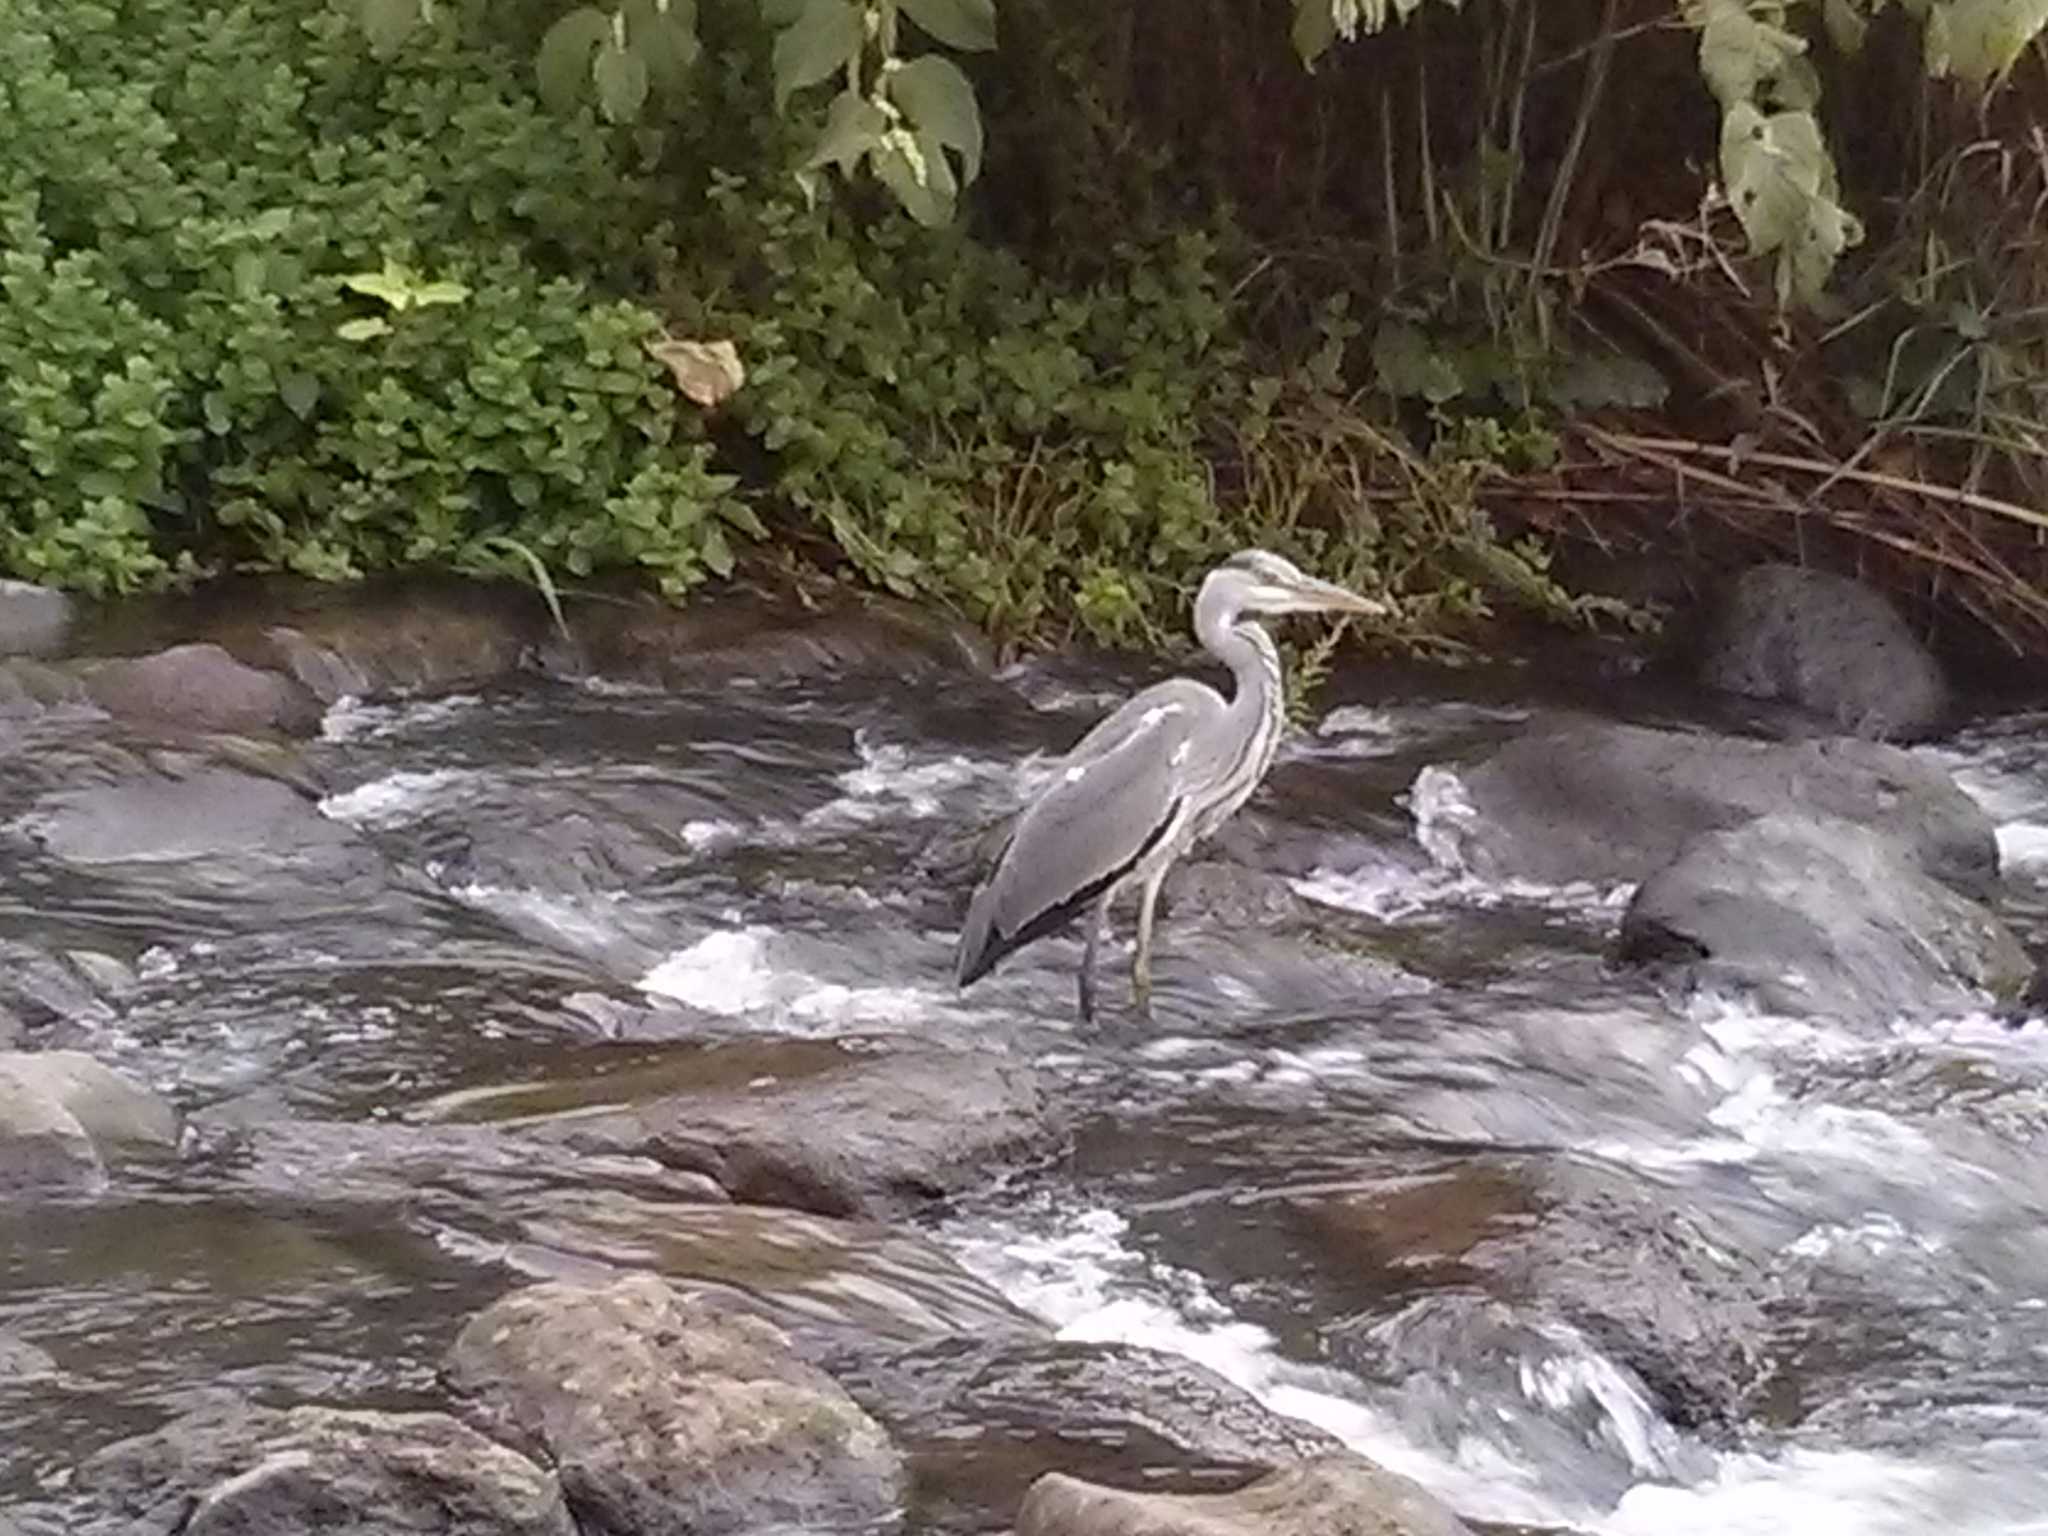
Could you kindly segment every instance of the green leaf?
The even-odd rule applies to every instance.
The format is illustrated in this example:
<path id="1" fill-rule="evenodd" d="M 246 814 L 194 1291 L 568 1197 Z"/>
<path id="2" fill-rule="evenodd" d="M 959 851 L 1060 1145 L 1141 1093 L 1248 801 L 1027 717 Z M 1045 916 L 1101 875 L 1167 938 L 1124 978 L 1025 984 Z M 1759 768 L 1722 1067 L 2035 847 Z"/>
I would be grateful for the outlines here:
<path id="1" fill-rule="evenodd" d="M 696 0 L 629 0 L 625 8 L 629 48 L 644 61 L 654 86 L 666 93 L 680 86 L 702 53 L 696 33 Z"/>
<path id="2" fill-rule="evenodd" d="M 985 51 L 995 48 L 997 43 L 995 0 L 898 0 L 899 9 L 936 40 L 951 47 L 969 51 Z"/>
<path id="3" fill-rule="evenodd" d="M 410 274 L 395 265 L 388 264 L 380 272 L 364 272 L 344 275 L 340 280 L 343 288 L 378 299 L 394 309 L 404 309 L 412 303 L 414 285 Z"/>
<path id="4" fill-rule="evenodd" d="M 648 66 L 641 56 L 628 48 L 622 48 L 609 36 L 595 55 L 592 71 L 600 111 L 607 121 L 616 124 L 630 122 L 638 116 L 647 99 L 650 83 Z"/>
<path id="5" fill-rule="evenodd" d="M 778 34 L 773 50 L 774 102 L 778 112 L 783 109 L 792 93 L 820 82 L 858 58 L 865 39 L 863 12 L 845 0 L 808 0 L 800 16 Z"/>
<path id="6" fill-rule="evenodd" d="M 1731 204 L 1743 226 L 1753 252 L 1764 255 L 1786 244 L 1807 225 L 1811 204 L 1820 197 L 1831 170 L 1817 123 L 1809 112 L 1789 112 L 1767 117 L 1750 103 L 1736 104 L 1724 118 L 1720 156 L 1723 179 Z"/>
<path id="7" fill-rule="evenodd" d="M 382 59 L 394 58 L 422 18 L 420 0 L 361 0 L 359 12 L 360 21 L 373 56 Z"/>
<path id="8" fill-rule="evenodd" d="M 921 136 L 928 135 L 939 145 L 959 151 L 963 164 L 962 184 L 971 184 L 979 174 L 983 150 L 983 128 L 973 88 L 965 74 L 947 58 L 935 54 L 921 57 L 887 73 L 885 78 L 889 94 Z"/>
<path id="9" fill-rule="evenodd" d="M 874 153 L 872 161 L 875 172 L 915 221 L 928 227 L 942 227 L 951 221 L 954 211 L 951 189 L 952 179 L 935 144 L 929 147 L 901 129 L 892 132 Z"/>
<path id="10" fill-rule="evenodd" d="M 1725 110 L 1737 104 L 1752 102 L 1762 87 L 1786 73 L 1792 61 L 1805 52 L 1806 41 L 1793 34 L 1755 19 L 1740 0 L 1708 0 L 1699 46 L 1699 65 L 1708 85 Z"/>
<path id="11" fill-rule="evenodd" d="M 1843 53 L 1852 54 L 1860 52 L 1869 28 L 1869 22 L 1861 8 L 1860 0 L 1824 0 L 1823 18 L 1826 29 L 1835 47 Z"/>
<path id="12" fill-rule="evenodd" d="M 287 408 L 302 421 L 309 419 L 319 399 L 320 387 L 318 380 L 313 375 L 303 372 L 293 372 L 285 375 L 280 382 L 279 394 Z"/>
<path id="13" fill-rule="evenodd" d="M 1952 0 L 1931 10 L 1926 19 L 1925 46 L 1928 72 L 1937 77 L 1950 75 L 1979 88 L 2006 77 L 2020 55 L 2048 23 L 2048 0 Z"/>
<path id="14" fill-rule="evenodd" d="M 611 37 L 610 18 L 593 6 L 581 6 L 563 15 L 544 35 L 536 59 L 537 86 L 544 102 L 557 111 L 568 111 L 580 98 L 591 77 L 593 52 Z"/>
<path id="15" fill-rule="evenodd" d="M 1463 394 L 1463 382 L 1454 363 L 1435 348 L 1420 328 L 1399 320 L 1383 324 L 1375 337 L 1372 352 L 1375 371 L 1383 387 L 1398 397 L 1418 398 L 1440 405 Z"/>
<path id="16" fill-rule="evenodd" d="M 1295 0 L 1292 39 L 1296 51 L 1305 66 L 1312 72 L 1316 63 L 1335 41 L 1336 31 L 1331 0 Z"/>
<path id="17" fill-rule="evenodd" d="M 701 549 L 701 555 L 704 563 L 713 573 L 722 578 L 729 577 L 734 569 L 734 557 L 729 543 L 720 527 L 713 525 L 704 530 Z"/>
<path id="18" fill-rule="evenodd" d="M 839 93 L 832 102 L 823 131 L 806 162 L 806 168 L 815 169 L 828 164 L 836 165 L 842 174 L 851 174 L 862 158 L 881 144 L 889 123 L 881 109 L 865 96 L 850 89 Z"/>
<path id="19" fill-rule="evenodd" d="M 358 342 L 389 334 L 392 328 L 386 320 L 380 317 L 351 319 L 337 326 L 336 335 L 343 340 Z"/>

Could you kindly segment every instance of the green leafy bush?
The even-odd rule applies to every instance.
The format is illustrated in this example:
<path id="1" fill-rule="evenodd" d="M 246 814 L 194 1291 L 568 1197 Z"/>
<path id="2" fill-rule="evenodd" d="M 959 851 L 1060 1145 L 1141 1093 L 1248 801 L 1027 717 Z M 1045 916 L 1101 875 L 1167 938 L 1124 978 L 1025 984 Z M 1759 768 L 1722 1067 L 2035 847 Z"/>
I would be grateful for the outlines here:
<path id="1" fill-rule="evenodd" d="M 757 527 L 645 344 L 662 329 L 652 310 L 591 288 L 592 273 L 634 284 L 660 231 L 658 190 L 621 170 L 618 146 L 592 122 L 553 119 L 532 100 L 513 54 L 442 25 L 389 66 L 374 60 L 350 17 L 277 0 L 203 11 L 169 0 L 100 5 L 58 0 L 0 0 L 0 503 L 0 564 L 23 574 L 93 591 L 126 590 L 207 564 L 249 564 L 335 578 L 398 565 L 517 566 L 519 545 L 574 573 L 621 562 L 649 567 L 672 592 L 731 562 L 725 527 Z M 412 271 L 450 302 L 407 304 L 375 279 Z"/>

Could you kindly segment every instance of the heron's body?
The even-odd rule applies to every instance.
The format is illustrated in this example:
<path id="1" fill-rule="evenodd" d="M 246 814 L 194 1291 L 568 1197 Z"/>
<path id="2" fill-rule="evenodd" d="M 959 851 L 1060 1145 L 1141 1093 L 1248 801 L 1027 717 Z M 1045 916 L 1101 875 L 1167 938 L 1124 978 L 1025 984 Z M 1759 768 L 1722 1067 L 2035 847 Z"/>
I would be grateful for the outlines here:
<path id="1" fill-rule="evenodd" d="M 1381 606 L 1304 575 L 1277 556 L 1247 550 L 1210 574 L 1196 602 L 1195 631 L 1207 649 L 1231 669 L 1234 687 L 1229 700 L 1201 682 L 1177 677 L 1146 688 L 1093 728 L 1059 763 L 1048 786 L 1017 820 L 990 873 L 973 897 L 959 940 L 956 976 L 963 987 L 984 975 L 1006 955 L 1082 915 L 1087 926 L 1080 980 L 1081 1013 L 1092 1017 L 1094 958 L 1112 901 L 1133 888 L 1140 898 L 1133 985 L 1140 1010 L 1148 1007 L 1150 942 L 1158 891 L 1169 867 L 1194 844 L 1211 835 L 1247 800 L 1270 766 L 1285 724 L 1281 663 L 1272 639 L 1247 613 L 1321 610 L 1378 612 Z"/>

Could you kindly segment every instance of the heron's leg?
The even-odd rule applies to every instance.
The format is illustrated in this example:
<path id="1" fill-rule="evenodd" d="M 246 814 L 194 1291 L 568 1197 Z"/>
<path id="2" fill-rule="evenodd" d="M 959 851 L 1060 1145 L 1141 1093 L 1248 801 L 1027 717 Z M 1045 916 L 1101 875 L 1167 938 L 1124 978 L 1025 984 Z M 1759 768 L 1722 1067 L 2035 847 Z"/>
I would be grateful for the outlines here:
<path id="1" fill-rule="evenodd" d="M 1162 868 L 1144 881 L 1141 890 L 1132 978 L 1133 994 L 1137 1012 L 1143 1017 L 1150 1018 L 1151 981 L 1150 972 L 1151 945 L 1157 899 L 1166 871 Z"/>
<path id="2" fill-rule="evenodd" d="M 1097 954 L 1107 922 L 1110 903 L 1109 893 L 1105 893 L 1095 904 L 1086 918 L 1083 956 L 1079 976 L 1079 1011 L 1082 1022 L 1091 1023 L 1095 1016 L 1095 995 L 1094 974 Z"/>

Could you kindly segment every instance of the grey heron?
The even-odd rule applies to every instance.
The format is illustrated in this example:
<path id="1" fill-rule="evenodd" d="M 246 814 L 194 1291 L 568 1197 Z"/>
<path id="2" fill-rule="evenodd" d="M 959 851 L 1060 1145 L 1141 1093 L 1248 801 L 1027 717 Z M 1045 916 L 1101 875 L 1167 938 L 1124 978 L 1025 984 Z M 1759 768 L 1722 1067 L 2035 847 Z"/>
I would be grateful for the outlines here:
<path id="1" fill-rule="evenodd" d="M 1194 603 L 1194 632 L 1206 650 L 1229 668 L 1235 683 L 1230 700 L 1193 678 L 1170 678 L 1138 693 L 1089 731 L 1056 766 L 1047 787 L 1023 810 L 970 903 L 956 953 L 956 983 L 963 988 L 985 975 L 1004 957 L 1082 915 L 1085 925 L 1078 1001 L 1084 1022 L 1095 1013 L 1094 963 L 1113 900 L 1134 886 L 1140 892 L 1131 985 L 1138 1012 L 1149 1013 L 1151 940 L 1157 897 L 1167 870 L 1190 847 L 1214 833 L 1250 796 L 1269 768 L 1283 732 L 1285 705 L 1281 662 L 1273 641 L 1255 616 L 1311 612 L 1371 615 L 1388 613 L 1388 606 L 1307 574 L 1277 554 L 1250 548 L 1233 555 L 1207 575 Z"/>

